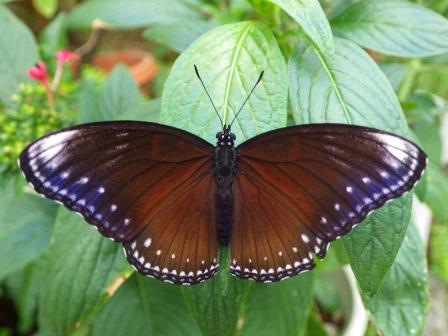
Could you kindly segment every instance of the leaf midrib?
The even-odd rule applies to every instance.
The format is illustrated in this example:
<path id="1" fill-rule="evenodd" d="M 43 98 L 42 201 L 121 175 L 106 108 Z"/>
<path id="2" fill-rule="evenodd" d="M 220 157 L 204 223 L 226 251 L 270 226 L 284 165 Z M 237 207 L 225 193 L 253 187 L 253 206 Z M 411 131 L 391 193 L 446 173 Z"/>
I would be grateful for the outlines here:
<path id="1" fill-rule="evenodd" d="M 325 55 L 322 54 L 319 49 L 311 39 L 306 36 L 306 38 L 308 42 L 313 49 L 320 60 L 324 69 L 327 74 L 333 88 L 340 102 L 345 115 L 349 124 L 353 124 L 353 120 L 352 122 L 348 109 L 343 98 L 342 91 L 341 93 L 339 87 L 337 84 L 335 76 L 325 58 Z"/>
<path id="2" fill-rule="evenodd" d="M 253 22 L 248 22 L 246 27 L 241 33 L 237 40 L 236 48 L 232 51 L 231 59 L 230 72 L 227 78 L 225 91 L 224 102 L 224 109 L 222 117 L 224 124 L 228 122 L 227 118 L 227 114 L 229 108 L 228 103 L 230 95 L 230 88 L 233 81 L 234 75 L 236 68 L 236 63 L 242 47 L 243 42 L 253 25 Z"/>

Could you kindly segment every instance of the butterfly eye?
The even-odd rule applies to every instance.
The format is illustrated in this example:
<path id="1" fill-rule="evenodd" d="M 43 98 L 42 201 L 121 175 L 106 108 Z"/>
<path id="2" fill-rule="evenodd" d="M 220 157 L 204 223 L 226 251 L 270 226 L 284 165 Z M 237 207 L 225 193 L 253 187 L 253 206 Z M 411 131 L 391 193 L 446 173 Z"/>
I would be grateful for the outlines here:
<path id="1" fill-rule="evenodd" d="M 217 140 L 218 139 L 222 136 L 222 132 L 218 132 L 216 135 Z"/>
<path id="2" fill-rule="evenodd" d="M 231 133 L 231 137 L 234 141 L 236 138 L 235 134 Z"/>

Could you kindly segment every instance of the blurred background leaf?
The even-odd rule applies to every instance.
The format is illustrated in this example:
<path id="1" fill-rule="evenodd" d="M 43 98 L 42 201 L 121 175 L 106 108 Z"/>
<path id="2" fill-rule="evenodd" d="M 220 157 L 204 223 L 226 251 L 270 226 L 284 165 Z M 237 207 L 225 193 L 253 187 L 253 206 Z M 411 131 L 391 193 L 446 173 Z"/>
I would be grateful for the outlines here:
<path id="1" fill-rule="evenodd" d="M 39 59 L 36 41 L 31 31 L 6 8 L 0 5 L 0 29 L 2 36 L 0 40 L 0 100 L 5 104 L 11 105 L 11 96 L 18 91 L 18 87 L 20 83 L 29 81 L 25 71 Z"/>
<path id="2" fill-rule="evenodd" d="M 85 2 L 78 6 L 71 12 L 69 13 L 68 24 L 70 28 L 89 28 L 94 20 L 101 20 L 104 25 L 116 28 L 130 28 L 143 27 L 153 23 L 171 21 L 182 19 L 193 19 L 198 17 L 197 13 L 181 2 L 183 1 L 174 0 L 170 0 L 168 7 L 165 0 L 154 0 L 150 1 L 140 0 L 130 0 L 126 1 L 116 0 L 94 0 Z"/>
<path id="3" fill-rule="evenodd" d="M 448 51 L 448 21 L 442 16 L 425 8 L 410 2 L 397 0 L 377 1 L 363 0 L 349 8 L 332 20 L 332 27 L 342 36 L 352 40 L 364 47 L 386 54 L 404 57 L 421 57 L 443 53 Z"/>
<path id="4" fill-rule="evenodd" d="M 17 193 L 15 182 L 11 180 L 6 187 L 1 190 L 2 195 L 0 201 L 2 205 L 2 211 L 0 211 L 0 280 L 19 270 L 40 256 L 48 247 L 55 217 L 57 209 L 57 205 L 52 202 L 37 196 L 32 190 L 28 188 L 28 193 Z"/>

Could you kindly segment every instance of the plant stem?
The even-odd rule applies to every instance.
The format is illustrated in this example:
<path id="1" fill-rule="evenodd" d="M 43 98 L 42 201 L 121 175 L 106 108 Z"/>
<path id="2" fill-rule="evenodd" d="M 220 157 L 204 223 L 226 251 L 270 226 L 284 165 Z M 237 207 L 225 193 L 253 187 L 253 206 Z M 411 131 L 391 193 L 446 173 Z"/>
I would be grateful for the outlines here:
<path id="1" fill-rule="evenodd" d="M 409 69 L 405 77 L 398 93 L 398 97 L 400 101 L 401 102 L 405 101 L 409 95 L 414 85 L 415 80 L 416 76 L 420 70 L 421 65 L 420 60 L 416 59 L 412 59 L 409 63 L 410 68 Z"/>
<path id="2" fill-rule="evenodd" d="M 44 87 L 46 92 L 48 103 L 49 106 L 51 110 L 54 110 L 55 102 L 55 101 L 54 97 L 53 92 L 50 88 L 48 84 L 44 84 Z"/>
<path id="3" fill-rule="evenodd" d="M 58 61 L 55 73 L 51 86 L 51 90 L 55 91 L 57 88 L 61 79 L 63 70 L 63 62 Z"/>
<path id="4" fill-rule="evenodd" d="M 84 55 L 91 51 L 96 45 L 97 44 L 100 37 L 101 31 L 102 29 L 106 27 L 106 25 L 100 21 L 99 20 L 95 20 L 92 24 L 92 29 L 91 33 L 89 37 L 85 43 L 75 50 L 75 53 L 82 57 Z"/>

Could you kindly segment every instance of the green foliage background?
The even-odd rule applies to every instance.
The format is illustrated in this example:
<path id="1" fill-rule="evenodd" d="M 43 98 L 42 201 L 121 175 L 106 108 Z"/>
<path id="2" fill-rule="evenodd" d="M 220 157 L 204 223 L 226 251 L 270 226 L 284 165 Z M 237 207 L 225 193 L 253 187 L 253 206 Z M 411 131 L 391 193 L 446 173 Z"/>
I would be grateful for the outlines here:
<path id="1" fill-rule="evenodd" d="M 414 335 L 422 332 L 428 303 L 428 278 L 426 253 L 411 216 L 412 195 L 408 194 L 374 212 L 365 222 L 333 246 L 315 271 L 279 283 L 262 285 L 230 277 L 226 267 L 227 249 L 221 251 L 221 271 L 216 277 L 202 284 L 186 288 L 163 283 L 135 274 L 126 262 L 119 246 L 102 237 L 79 218 L 58 205 L 39 198 L 24 182 L 11 162 L 28 141 L 62 125 L 93 121 L 130 119 L 161 122 L 188 130 L 213 143 L 219 122 L 192 69 L 196 63 L 224 121 L 230 121 L 259 73 L 264 69 L 265 77 L 235 124 L 234 130 L 239 142 L 268 130 L 292 124 L 334 122 L 371 126 L 407 137 L 421 144 L 431 158 L 427 173 L 417 189 L 417 196 L 431 208 L 434 218 L 430 243 L 431 268 L 438 277 L 448 283 L 447 213 L 448 179 L 443 166 L 440 123 L 448 108 L 448 1 L 354 0 L 238 0 L 224 1 L 202 0 L 164 0 L 94 0 L 81 2 L 65 13 L 56 0 L 33 0 L 34 7 L 51 21 L 37 38 L 9 9 L 5 0 L 0 2 L 0 295 L 14 303 L 19 318 L 18 333 L 25 334 L 36 331 L 39 335 L 321 335 L 324 330 L 316 303 L 330 311 L 339 300 L 331 300 L 331 288 L 324 288 L 322 281 L 345 264 L 351 264 L 365 306 L 369 311 L 371 323 L 384 335 Z M 55 50 L 68 47 L 67 32 L 90 28 L 98 18 L 107 29 L 145 28 L 142 37 L 175 54 L 175 63 L 160 63 L 168 73 L 162 92 L 149 99 L 142 95 L 125 67 L 119 65 L 105 78 L 84 72 L 79 80 L 65 78 L 54 111 L 46 105 L 44 93 L 38 85 L 29 83 L 25 70 L 40 58 L 51 62 Z M 10 335 L 11 329 L 0 329 L 0 335 Z M 319 295 L 327 289 L 329 296 Z"/>

